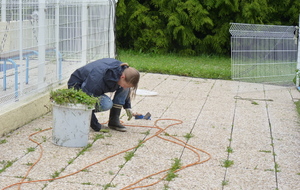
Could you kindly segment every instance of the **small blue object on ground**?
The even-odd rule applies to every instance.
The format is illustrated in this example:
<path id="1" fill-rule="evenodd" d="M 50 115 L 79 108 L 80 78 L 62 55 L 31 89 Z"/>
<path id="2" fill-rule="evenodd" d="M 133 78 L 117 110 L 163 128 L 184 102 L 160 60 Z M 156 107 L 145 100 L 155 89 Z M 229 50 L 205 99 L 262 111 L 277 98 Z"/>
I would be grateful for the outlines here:
<path id="1" fill-rule="evenodd" d="M 148 111 L 146 114 L 147 115 L 143 115 L 139 114 L 135 115 L 135 119 L 140 119 L 151 120 L 151 115 Z"/>

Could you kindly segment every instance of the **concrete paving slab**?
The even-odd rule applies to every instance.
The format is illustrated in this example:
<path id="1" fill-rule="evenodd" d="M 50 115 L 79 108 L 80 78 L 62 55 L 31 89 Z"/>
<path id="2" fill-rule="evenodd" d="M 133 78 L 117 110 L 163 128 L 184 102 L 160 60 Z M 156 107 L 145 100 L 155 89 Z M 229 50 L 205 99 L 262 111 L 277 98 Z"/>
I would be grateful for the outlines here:
<path id="1" fill-rule="evenodd" d="M 44 153 L 40 162 L 31 170 L 26 180 L 45 180 L 58 171 L 58 176 L 66 176 L 51 182 L 47 181 L 22 184 L 20 189 L 42 189 L 46 190 L 61 189 L 129 189 L 128 185 L 132 184 L 145 177 L 171 167 L 175 158 L 180 158 L 180 162 L 184 165 L 194 163 L 198 158 L 197 151 L 202 150 L 208 152 L 212 158 L 206 162 L 186 168 L 178 172 L 178 176 L 170 181 L 163 180 L 153 186 L 137 189 L 196 189 L 299 189 L 300 171 L 299 157 L 300 153 L 300 134 L 299 119 L 295 107 L 294 102 L 300 99 L 300 93 L 293 87 L 289 87 L 233 81 L 202 79 L 146 73 L 142 73 L 139 88 L 152 91 L 158 92 L 158 96 L 138 96 L 132 101 L 133 111 L 143 114 L 151 113 L 151 120 L 128 120 L 124 110 L 122 110 L 122 121 L 127 125 L 128 131 L 124 133 L 111 130 L 107 133 L 102 133 L 90 131 L 89 138 L 90 148 L 74 148 L 62 147 L 54 145 L 51 140 L 52 134 L 51 130 L 42 132 L 31 137 L 43 145 Z M 0 171 L 0 189 L 23 180 L 19 176 L 24 176 L 29 167 L 28 163 L 32 163 L 39 157 L 40 149 L 35 143 L 28 140 L 29 135 L 40 130 L 52 127 L 52 116 L 50 112 L 46 116 L 37 119 L 1 138 Z M 173 125 L 160 133 L 160 137 L 151 138 L 135 150 L 132 158 L 126 161 L 124 152 L 116 156 L 112 155 L 136 146 L 142 141 L 154 135 L 159 131 L 158 127 L 163 128 Z M 166 173 L 161 173 L 143 180 L 131 187 L 150 184 L 158 181 Z M 103 127 L 107 129 L 108 112 L 96 114 Z M 173 140 L 181 144 L 185 142 L 197 149 L 192 150 L 169 141 Z M 227 168 L 223 166 L 225 160 L 231 160 L 235 163 Z M 208 155 L 200 151 L 200 161 L 208 159 Z M 13 161 L 12 165 L 6 168 L 8 161 Z M 28 152 L 28 148 L 33 147 L 36 151 Z M 17 185 L 6 189 L 19 189 Z M 86 167 L 84 171 L 76 172 Z M 100 134 L 101 138 L 95 140 Z"/>

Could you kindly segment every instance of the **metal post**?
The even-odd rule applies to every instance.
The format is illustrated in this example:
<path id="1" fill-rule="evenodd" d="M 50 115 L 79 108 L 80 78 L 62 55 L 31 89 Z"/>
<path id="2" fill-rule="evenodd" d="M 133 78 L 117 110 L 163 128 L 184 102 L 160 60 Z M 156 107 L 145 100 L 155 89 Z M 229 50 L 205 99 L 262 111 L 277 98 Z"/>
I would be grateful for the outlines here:
<path id="1" fill-rule="evenodd" d="M 38 25 L 39 30 L 38 31 L 38 53 L 39 51 L 38 59 L 39 63 L 38 68 L 38 83 L 39 89 L 43 89 L 44 88 L 46 84 L 45 83 L 46 78 L 45 77 L 45 32 L 46 34 L 45 27 L 45 15 L 46 9 L 45 4 L 45 0 L 39 0 L 39 7 L 38 16 L 39 20 Z"/>
<path id="2" fill-rule="evenodd" d="M 22 6 L 22 1 L 19 1 L 19 12 L 18 10 L 19 18 L 19 53 L 20 71 L 20 78 L 23 79 L 24 79 L 24 72 L 23 67 L 24 69 L 23 60 L 23 24 L 22 13 L 23 15 Z M 18 88 L 18 79 L 17 64 L 15 64 L 15 98 L 17 101 L 19 97 Z M 22 95 L 22 93 L 24 88 L 24 84 L 22 80 L 20 80 L 20 91 Z"/>
<path id="3" fill-rule="evenodd" d="M 2 0 L 1 5 L 1 22 L 6 22 L 6 0 Z"/>
<path id="4" fill-rule="evenodd" d="M 56 0 L 55 13 L 55 45 L 56 61 L 56 70 L 57 76 L 59 83 L 60 84 L 61 84 L 62 76 L 62 65 L 60 52 L 59 47 L 59 29 L 60 31 L 59 24 L 59 16 L 60 18 L 59 11 L 59 0 Z"/>
<path id="5" fill-rule="evenodd" d="M 87 37 L 88 21 L 88 8 L 87 3 L 88 2 L 84 1 L 82 3 L 82 14 L 81 18 L 82 40 L 82 47 L 81 64 L 84 65 L 87 63 Z"/>

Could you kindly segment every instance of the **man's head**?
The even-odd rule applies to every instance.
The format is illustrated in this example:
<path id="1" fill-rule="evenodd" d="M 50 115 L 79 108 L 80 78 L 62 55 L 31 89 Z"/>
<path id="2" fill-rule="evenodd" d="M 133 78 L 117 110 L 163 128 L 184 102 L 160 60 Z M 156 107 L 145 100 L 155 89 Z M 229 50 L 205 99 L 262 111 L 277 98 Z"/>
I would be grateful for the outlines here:
<path id="1" fill-rule="evenodd" d="M 140 77 L 139 70 L 138 72 L 135 68 L 129 67 L 127 67 L 123 72 L 118 83 L 121 87 L 126 88 L 132 88 L 132 91 L 135 95 L 136 90 L 137 90 Z"/>

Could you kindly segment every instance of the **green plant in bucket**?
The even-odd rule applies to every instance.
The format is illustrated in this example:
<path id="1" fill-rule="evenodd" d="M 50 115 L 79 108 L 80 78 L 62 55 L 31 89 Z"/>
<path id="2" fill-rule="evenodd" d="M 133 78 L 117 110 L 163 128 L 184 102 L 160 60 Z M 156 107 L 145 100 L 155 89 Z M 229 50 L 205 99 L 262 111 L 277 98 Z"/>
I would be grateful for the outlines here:
<path id="1" fill-rule="evenodd" d="M 95 106 L 99 101 L 97 97 L 90 96 L 81 90 L 76 90 L 73 88 L 71 89 L 59 89 L 50 92 L 50 100 L 55 102 L 56 104 L 60 105 L 77 104 L 81 104 L 86 105 L 90 108 L 94 108 Z"/>

